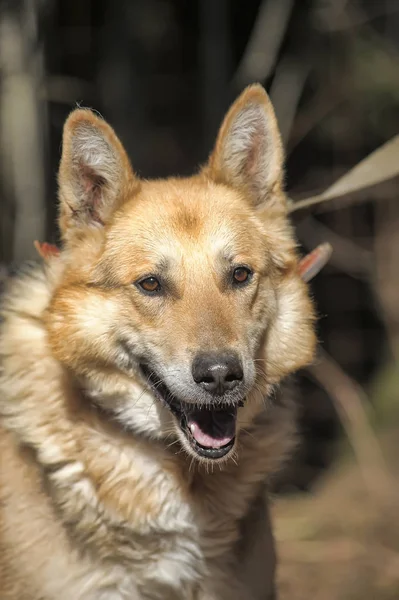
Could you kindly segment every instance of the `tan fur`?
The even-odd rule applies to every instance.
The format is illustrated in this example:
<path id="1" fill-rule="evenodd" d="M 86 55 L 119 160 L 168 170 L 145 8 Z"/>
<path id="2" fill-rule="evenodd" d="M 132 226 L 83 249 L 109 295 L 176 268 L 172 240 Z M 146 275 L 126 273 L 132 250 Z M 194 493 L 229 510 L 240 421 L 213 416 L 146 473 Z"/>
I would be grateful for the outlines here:
<path id="1" fill-rule="evenodd" d="M 28 269 L 10 282 L 2 307 L 0 401 L 1 429 L 0 518 L 0 587 L 2 600 L 122 600 L 126 599 L 259 600 L 273 597 L 274 557 L 264 487 L 292 447 L 294 436 L 293 408 L 287 399 L 272 400 L 279 380 L 312 360 L 314 348 L 313 311 L 306 287 L 298 275 L 295 242 L 287 219 L 282 186 L 282 149 L 273 110 L 261 86 L 252 86 L 244 92 L 227 114 L 208 164 L 193 178 L 139 182 L 113 129 L 90 111 L 76 110 L 66 122 L 60 171 L 60 226 L 65 246 L 59 256 L 50 257 L 48 265 Z M 188 374 L 195 351 L 232 348 L 242 356 L 249 382 L 244 406 L 238 409 L 238 431 L 234 455 L 219 463 L 201 462 L 192 454 L 170 411 L 153 394 L 138 371 L 137 357 L 151 355 L 172 391 L 189 397 L 193 386 Z M 133 283 L 154 271 L 166 279 L 168 294 L 157 299 L 143 295 Z M 225 276 L 232 262 L 251 265 L 254 273 L 252 283 L 239 291 L 230 289 Z"/>

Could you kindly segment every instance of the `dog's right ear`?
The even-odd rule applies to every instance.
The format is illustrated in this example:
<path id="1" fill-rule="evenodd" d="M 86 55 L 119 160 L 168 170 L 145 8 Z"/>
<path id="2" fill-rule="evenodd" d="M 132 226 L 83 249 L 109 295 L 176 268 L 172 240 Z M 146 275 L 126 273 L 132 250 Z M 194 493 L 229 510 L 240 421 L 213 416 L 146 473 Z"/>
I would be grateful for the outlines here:
<path id="1" fill-rule="evenodd" d="M 214 149 L 203 172 L 214 181 L 221 182 L 241 190 L 254 207 L 259 208 L 275 205 L 285 206 L 284 196 L 281 192 L 283 175 L 283 150 L 278 126 L 273 107 L 267 94 L 261 85 L 255 84 L 246 88 L 230 108 L 220 128 Z"/>
<path id="2" fill-rule="evenodd" d="M 66 241 L 83 231 L 87 227 L 100 227 L 104 225 L 111 214 L 138 185 L 138 180 L 134 175 L 124 148 L 113 130 L 103 119 L 86 109 L 78 109 L 71 113 L 64 126 L 62 155 L 59 172 L 59 186 L 60 212 L 59 223 L 62 237 Z"/>

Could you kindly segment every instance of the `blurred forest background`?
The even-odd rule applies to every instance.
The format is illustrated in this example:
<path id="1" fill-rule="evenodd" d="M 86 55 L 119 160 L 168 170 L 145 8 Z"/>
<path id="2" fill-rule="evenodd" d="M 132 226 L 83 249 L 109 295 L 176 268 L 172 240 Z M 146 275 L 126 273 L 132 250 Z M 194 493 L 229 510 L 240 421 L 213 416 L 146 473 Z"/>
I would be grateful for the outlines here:
<path id="1" fill-rule="evenodd" d="M 225 109 L 244 86 L 258 80 L 266 87 L 274 104 L 287 151 L 286 176 L 288 193 L 294 201 L 323 191 L 375 149 L 399 133 L 399 0 L 0 0 L 0 268 L 35 257 L 34 240 L 57 242 L 56 217 L 56 178 L 63 122 L 75 105 L 94 107 L 113 125 L 128 150 L 135 169 L 145 178 L 190 173 L 206 159 Z M 330 263 L 311 284 L 319 313 L 320 356 L 315 365 L 297 378 L 302 444 L 287 471 L 276 481 L 275 526 L 280 558 L 279 581 L 281 598 L 336 600 L 399 599 L 399 526 L 398 522 L 399 380 L 399 190 L 397 177 L 384 183 L 293 216 L 304 253 L 327 240 L 335 249 Z M 399 162 L 398 144 L 391 160 Z"/>

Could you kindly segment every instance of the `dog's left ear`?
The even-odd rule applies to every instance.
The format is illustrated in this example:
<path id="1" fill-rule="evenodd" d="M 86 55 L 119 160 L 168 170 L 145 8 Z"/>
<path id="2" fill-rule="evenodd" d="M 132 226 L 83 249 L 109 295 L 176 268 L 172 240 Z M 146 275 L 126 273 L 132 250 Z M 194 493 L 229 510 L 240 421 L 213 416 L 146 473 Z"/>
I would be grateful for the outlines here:
<path id="1" fill-rule="evenodd" d="M 241 189 L 251 200 L 254 206 L 261 207 L 268 203 L 272 204 L 286 202 L 281 192 L 283 173 L 283 150 L 276 118 L 272 105 L 266 92 L 259 84 L 248 86 L 234 103 L 228 112 L 219 131 L 215 146 L 204 172 L 214 180 Z"/>

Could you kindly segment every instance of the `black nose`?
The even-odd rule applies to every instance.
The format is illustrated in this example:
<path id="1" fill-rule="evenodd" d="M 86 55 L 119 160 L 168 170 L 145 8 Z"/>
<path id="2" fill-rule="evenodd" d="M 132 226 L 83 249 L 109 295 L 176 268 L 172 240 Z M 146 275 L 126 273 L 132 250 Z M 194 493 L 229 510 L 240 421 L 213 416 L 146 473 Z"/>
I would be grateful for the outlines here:
<path id="1" fill-rule="evenodd" d="M 221 395 L 237 386 L 243 380 L 243 371 L 241 362 L 236 354 L 230 353 L 217 354 L 213 353 L 201 353 L 196 356 L 192 365 L 192 375 L 195 382 L 209 392 L 215 395 Z"/>

